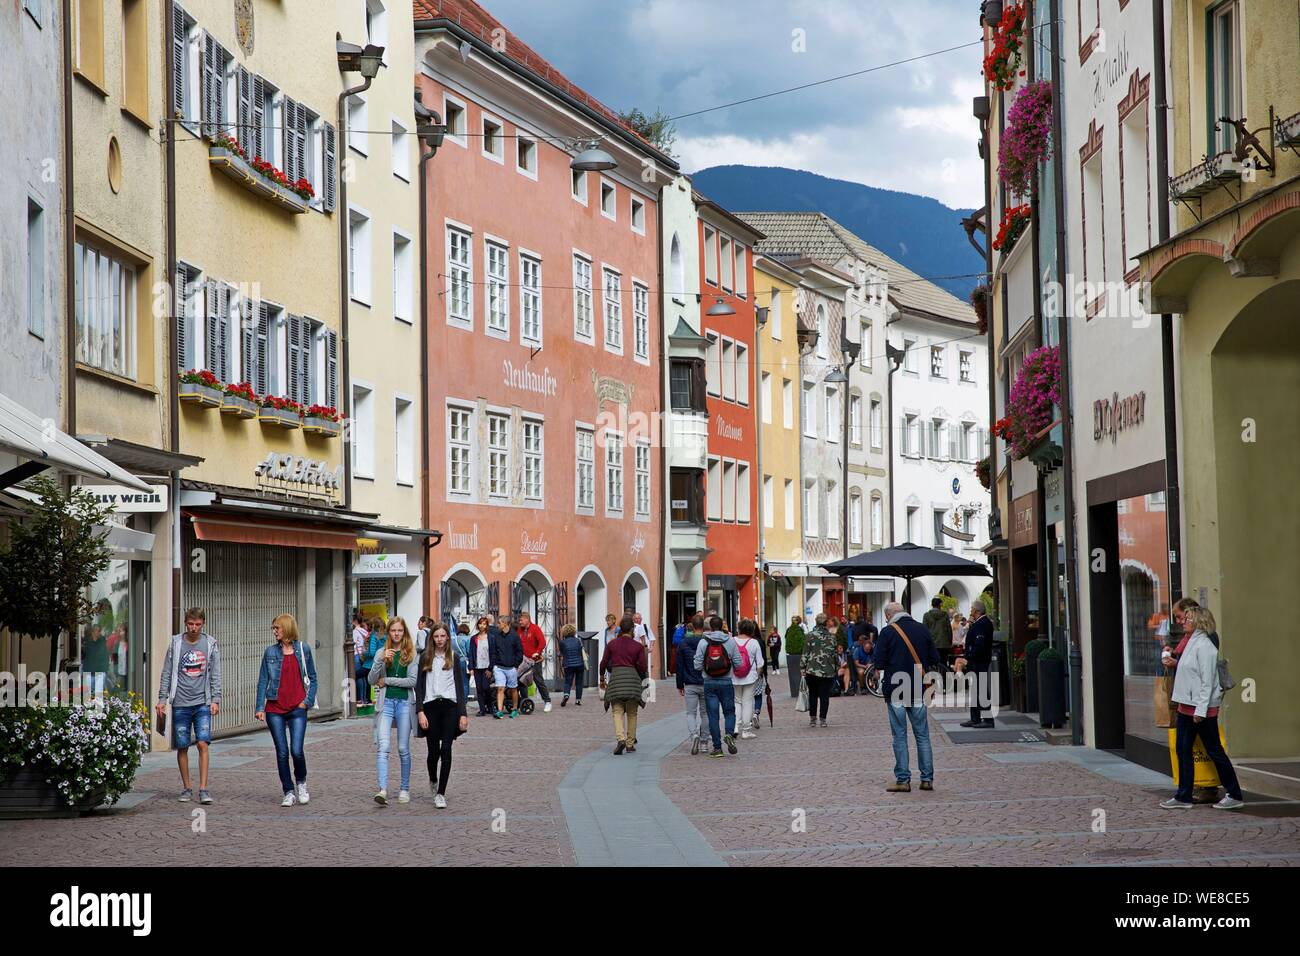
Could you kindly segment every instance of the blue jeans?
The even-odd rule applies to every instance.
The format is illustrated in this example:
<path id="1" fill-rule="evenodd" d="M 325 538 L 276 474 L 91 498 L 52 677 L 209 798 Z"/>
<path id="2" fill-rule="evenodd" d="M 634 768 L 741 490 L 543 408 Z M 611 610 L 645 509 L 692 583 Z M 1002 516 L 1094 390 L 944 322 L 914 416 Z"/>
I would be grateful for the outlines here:
<path id="1" fill-rule="evenodd" d="M 412 723 L 412 705 L 406 698 L 396 699 L 384 698 L 383 705 L 378 718 L 378 741 L 377 768 L 379 789 L 387 790 L 388 762 L 390 747 L 390 731 L 396 724 L 401 777 L 401 791 L 409 790 L 410 776 L 412 761 L 410 750 L 410 738 Z"/>
<path id="2" fill-rule="evenodd" d="M 369 676 L 370 672 L 361 667 L 361 657 L 352 657 L 353 666 L 352 673 L 356 675 L 357 683 L 357 704 L 370 704 L 370 681 Z"/>
<path id="3" fill-rule="evenodd" d="M 176 749 L 181 750 L 188 748 L 193 743 L 211 743 L 211 725 L 212 717 L 210 705 L 202 704 L 191 706 L 179 706 L 172 704 L 173 742 Z"/>
<path id="4" fill-rule="evenodd" d="M 289 793 L 294 790 L 294 782 L 306 783 L 307 773 L 304 749 L 305 732 L 308 720 L 306 708 L 298 707 L 289 714 L 266 713 L 266 723 L 274 742 L 276 752 L 277 766 L 283 793 Z M 292 754 L 294 775 L 290 776 L 289 762 Z"/>
<path id="5" fill-rule="evenodd" d="M 896 761 L 894 771 L 897 782 L 909 782 L 911 778 L 909 766 L 909 750 L 907 738 L 907 726 L 910 722 L 916 741 L 920 777 L 923 782 L 932 782 L 934 775 L 932 746 L 929 737 L 927 707 L 923 704 L 912 706 L 889 703 L 888 709 L 893 748 Z"/>
<path id="6" fill-rule="evenodd" d="M 574 667 L 566 667 L 564 673 L 564 692 L 565 696 L 569 696 L 571 685 L 576 693 L 576 700 L 581 701 L 582 696 L 585 672 L 585 666 L 578 666 Z"/>
<path id="7" fill-rule="evenodd" d="M 1242 799 L 1242 793 L 1234 768 L 1220 741 L 1217 716 L 1204 718 L 1198 725 L 1192 717 L 1181 713 L 1176 713 L 1175 750 L 1178 762 L 1178 789 L 1175 798 L 1185 803 L 1193 802 L 1194 778 L 1194 745 L 1198 736 L 1204 746 L 1207 755 L 1215 765 L 1220 781 L 1227 795 L 1235 799 Z"/>
<path id="8" fill-rule="evenodd" d="M 704 695 L 713 750 L 720 750 L 722 746 L 719 713 L 720 708 L 725 717 L 725 729 L 727 735 L 734 735 L 736 726 L 735 709 L 735 687 L 730 678 L 717 679 L 706 676 L 704 682 Z"/>

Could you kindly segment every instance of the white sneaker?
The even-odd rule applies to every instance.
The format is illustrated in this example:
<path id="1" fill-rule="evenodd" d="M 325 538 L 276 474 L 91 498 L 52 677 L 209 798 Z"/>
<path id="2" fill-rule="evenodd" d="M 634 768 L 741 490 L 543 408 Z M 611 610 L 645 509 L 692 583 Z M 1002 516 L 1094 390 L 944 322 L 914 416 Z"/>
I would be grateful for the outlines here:
<path id="1" fill-rule="evenodd" d="M 281 803 L 281 807 L 292 807 L 295 802 L 295 796 L 292 791 L 284 794 Z"/>
<path id="2" fill-rule="evenodd" d="M 409 792 L 405 790 L 399 791 L 398 804 L 405 804 L 410 802 L 410 797 Z"/>
<path id="3" fill-rule="evenodd" d="M 445 809 L 447 806 L 447 802 L 445 798 L 442 794 L 436 794 L 434 798 L 434 804 L 437 809 Z"/>
<path id="4" fill-rule="evenodd" d="M 552 702 L 546 701 L 543 710 L 544 713 L 548 713 L 552 711 Z"/>
<path id="5" fill-rule="evenodd" d="M 309 802 L 310 798 L 305 782 L 297 784 L 296 793 L 298 803 L 302 804 L 306 804 Z"/>
<path id="6" fill-rule="evenodd" d="M 387 805 L 387 794 L 386 789 L 379 789 L 374 796 L 375 802 L 381 805 Z"/>
<path id="7" fill-rule="evenodd" d="M 753 733 L 748 731 L 744 731 L 740 735 L 742 739 L 754 739 L 757 735 Z"/>
<path id="8" fill-rule="evenodd" d="M 1217 809 L 1223 809 L 1228 810 L 1241 808 L 1244 804 L 1243 800 L 1233 798 L 1225 794 L 1225 796 L 1212 806 Z"/>

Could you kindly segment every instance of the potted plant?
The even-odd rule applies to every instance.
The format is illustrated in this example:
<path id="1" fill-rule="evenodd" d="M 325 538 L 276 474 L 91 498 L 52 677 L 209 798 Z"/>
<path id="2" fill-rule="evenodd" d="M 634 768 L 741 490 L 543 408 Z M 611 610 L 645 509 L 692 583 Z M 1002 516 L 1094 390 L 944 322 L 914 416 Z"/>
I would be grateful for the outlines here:
<path id="1" fill-rule="evenodd" d="M 994 435 L 1005 440 L 1011 457 L 1018 460 L 1027 456 L 1036 444 L 1039 434 L 1053 423 L 1055 416 L 1054 408 L 1060 404 L 1060 355 L 1058 346 L 1042 346 L 1026 356 L 1007 402 L 1007 415 L 995 423 L 991 429 Z"/>
<path id="2" fill-rule="evenodd" d="M 1067 711 L 1065 659 L 1061 653 L 1048 645 L 1038 656 L 1038 686 L 1040 727 L 1059 727 L 1065 724 Z"/>
<path id="3" fill-rule="evenodd" d="M 991 464 L 989 456 L 985 456 L 976 462 L 974 470 L 977 478 L 984 489 L 989 490 L 991 483 L 991 479 L 990 470 Z"/>
<path id="4" fill-rule="evenodd" d="M 1001 251 L 1005 255 L 1009 253 L 1018 239 L 1028 226 L 1031 218 L 1031 209 L 1028 203 L 1009 207 L 1004 211 L 997 234 L 992 244 L 993 251 Z"/>
<path id="5" fill-rule="evenodd" d="M 979 285 L 972 290 L 969 300 L 977 319 L 977 330 L 982 335 L 988 332 L 987 308 L 987 286 Z"/>
<path id="6" fill-rule="evenodd" d="M 1024 196 L 1030 194 L 1038 164 L 1046 161 L 1050 156 L 1052 117 L 1052 87 L 1049 81 L 1036 81 L 1019 90 L 1008 112 L 1007 125 L 1000 140 L 998 173 L 1000 182 L 1013 194 Z"/>
<path id="7" fill-rule="evenodd" d="M 341 432 L 340 415 L 335 407 L 313 404 L 304 411 L 303 429 L 306 433 L 320 435 L 326 437 L 337 437 Z"/>
<path id="8" fill-rule="evenodd" d="M 195 404 L 201 407 L 220 407 L 222 403 L 222 384 L 213 373 L 205 369 L 190 369 L 179 376 L 178 398 L 181 402 Z"/>
<path id="9" fill-rule="evenodd" d="M 1022 713 L 1026 713 L 1026 676 L 1027 670 L 1025 658 L 1025 653 L 1013 654 L 1010 665 L 1010 671 L 1013 683 L 1014 709 Z"/>
<path id="10" fill-rule="evenodd" d="M 222 414 L 230 415 L 242 419 L 251 419 L 257 415 L 257 396 L 249 382 L 227 384 L 224 389 L 220 410 Z"/>
<path id="11" fill-rule="evenodd" d="M 9 707 L 0 709 L 0 817 L 17 818 L 79 815 L 105 803 L 112 804 L 130 790 L 144 752 L 148 749 L 147 711 L 139 697 L 132 693 L 129 698 L 105 696 L 89 704 Z"/>
<path id="12" fill-rule="evenodd" d="M 264 425 L 269 425 L 286 428 L 299 428 L 302 424 L 302 406 L 297 401 L 283 397 L 267 395 L 262 397 L 259 401 L 257 420 Z"/>
<path id="13" fill-rule="evenodd" d="M 1026 10 L 1023 2 L 1006 5 L 1001 19 L 991 32 L 989 52 L 984 59 L 983 73 L 988 81 L 998 90 L 1009 91 L 1013 86 L 1017 75 L 1024 76 L 1026 71 L 1020 69 L 1023 55 Z"/>

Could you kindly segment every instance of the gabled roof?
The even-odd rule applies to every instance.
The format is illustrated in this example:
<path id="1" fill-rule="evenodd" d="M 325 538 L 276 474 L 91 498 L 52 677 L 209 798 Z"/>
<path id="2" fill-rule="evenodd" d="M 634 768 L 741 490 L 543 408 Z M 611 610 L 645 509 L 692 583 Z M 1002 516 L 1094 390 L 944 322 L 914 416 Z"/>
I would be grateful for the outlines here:
<path id="1" fill-rule="evenodd" d="M 890 299 L 903 311 L 933 315 L 975 325 L 976 319 L 972 307 L 891 258 L 824 213 L 818 212 L 739 212 L 735 215 L 763 233 L 766 238 L 755 245 L 758 252 L 776 255 L 796 249 L 808 257 L 828 263 L 835 263 L 845 254 L 884 269 L 888 277 Z"/>

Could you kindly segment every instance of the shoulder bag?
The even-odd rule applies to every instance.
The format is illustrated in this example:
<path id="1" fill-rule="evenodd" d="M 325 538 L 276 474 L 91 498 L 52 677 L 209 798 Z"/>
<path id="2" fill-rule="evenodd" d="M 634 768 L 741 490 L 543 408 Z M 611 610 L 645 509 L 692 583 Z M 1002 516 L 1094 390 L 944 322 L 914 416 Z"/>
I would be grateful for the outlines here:
<path id="1" fill-rule="evenodd" d="M 889 625 L 894 628 L 902 639 L 917 666 L 921 669 L 923 682 L 924 675 L 928 672 L 903 629 L 896 622 Z M 933 701 L 935 690 L 933 683 L 927 682 L 927 686 L 923 692 L 923 703 L 929 705 Z"/>

